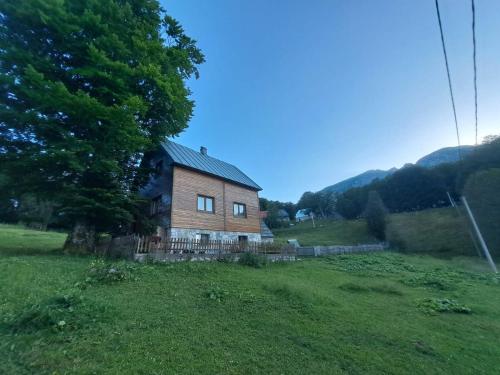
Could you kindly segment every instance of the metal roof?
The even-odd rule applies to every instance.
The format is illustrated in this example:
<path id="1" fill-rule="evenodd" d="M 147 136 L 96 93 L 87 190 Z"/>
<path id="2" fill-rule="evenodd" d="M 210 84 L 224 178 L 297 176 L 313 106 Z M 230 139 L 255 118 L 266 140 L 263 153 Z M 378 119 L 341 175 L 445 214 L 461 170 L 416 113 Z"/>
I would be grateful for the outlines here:
<path id="1" fill-rule="evenodd" d="M 164 149 L 173 160 L 174 164 L 215 176 L 250 188 L 256 190 L 261 190 L 263 189 L 239 169 L 233 165 L 214 158 L 168 140 L 167 140 L 161 144 Z"/>
<path id="2" fill-rule="evenodd" d="M 269 228 L 261 218 L 260 223 L 261 233 L 261 237 L 266 238 L 274 238 L 274 236 L 270 229 Z"/>

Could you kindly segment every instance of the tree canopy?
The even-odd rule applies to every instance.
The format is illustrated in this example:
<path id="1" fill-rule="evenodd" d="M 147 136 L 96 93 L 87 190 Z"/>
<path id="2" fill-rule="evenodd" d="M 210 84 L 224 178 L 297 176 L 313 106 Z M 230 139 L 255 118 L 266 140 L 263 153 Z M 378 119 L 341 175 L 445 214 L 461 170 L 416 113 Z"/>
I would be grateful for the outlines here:
<path id="1" fill-rule="evenodd" d="M 34 193 L 43 199 L 59 203 L 58 217 L 74 225 L 89 227 L 98 231 L 124 231 L 132 221 L 137 210 L 137 188 L 149 172 L 139 166 L 144 153 L 155 148 L 166 137 L 176 135 L 186 128 L 194 107 L 186 82 L 191 76 L 198 77 L 197 66 L 205 60 L 194 40 L 188 37 L 179 23 L 167 14 L 156 0 L 69 0 L 63 1 L 41 0 L 5 0 L 0 3 L 0 160 L 3 173 L 16 184 L 17 194 Z"/>

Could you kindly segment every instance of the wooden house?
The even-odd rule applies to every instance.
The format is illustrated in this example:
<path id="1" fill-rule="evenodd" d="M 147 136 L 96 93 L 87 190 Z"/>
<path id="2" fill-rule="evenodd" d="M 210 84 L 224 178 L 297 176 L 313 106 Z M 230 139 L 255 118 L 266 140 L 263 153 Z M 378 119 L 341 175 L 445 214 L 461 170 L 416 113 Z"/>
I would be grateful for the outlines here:
<path id="1" fill-rule="evenodd" d="M 235 166 L 209 156 L 206 148 L 202 147 L 199 152 L 167 140 L 159 150 L 148 157 L 148 161 L 155 172 L 141 191 L 141 195 L 151 200 L 150 215 L 159 219 L 158 235 L 163 237 L 180 238 L 205 241 L 218 240 L 261 241 L 261 229 L 258 193 L 262 188 Z"/>

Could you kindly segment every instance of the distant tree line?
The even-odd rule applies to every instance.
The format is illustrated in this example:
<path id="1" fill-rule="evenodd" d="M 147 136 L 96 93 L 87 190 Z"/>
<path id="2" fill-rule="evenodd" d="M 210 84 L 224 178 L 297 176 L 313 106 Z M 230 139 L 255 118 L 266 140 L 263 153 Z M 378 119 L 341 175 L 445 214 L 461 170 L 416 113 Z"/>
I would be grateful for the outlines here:
<path id="1" fill-rule="evenodd" d="M 279 210 L 282 209 L 288 213 L 290 220 L 294 220 L 297 208 L 295 203 L 289 202 L 285 202 L 269 200 L 265 198 L 259 198 L 260 211 L 267 211 L 267 216 L 264 220 L 267 226 L 272 229 L 282 227 L 290 224 L 279 219 Z"/>
<path id="2" fill-rule="evenodd" d="M 306 192 L 302 195 L 297 204 L 297 209 L 310 209 L 316 217 L 326 218 L 334 215 L 336 211 L 336 207 L 337 195 L 333 192 L 320 191 L 318 192 Z"/>
<path id="3" fill-rule="evenodd" d="M 366 207 L 370 191 L 376 191 L 380 197 L 388 211 L 394 213 L 408 211 L 414 211 L 437 207 L 450 206 L 447 191 L 453 199 L 458 200 L 469 177 L 476 172 L 500 167 L 500 137 L 488 137 L 482 145 L 478 146 L 476 150 L 463 158 L 462 162 L 443 164 L 430 169 L 412 165 L 402 168 L 391 175 L 381 180 L 377 180 L 365 186 L 348 190 L 337 197 L 335 208 L 338 213 L 348 219 L 360 218 Z"/>

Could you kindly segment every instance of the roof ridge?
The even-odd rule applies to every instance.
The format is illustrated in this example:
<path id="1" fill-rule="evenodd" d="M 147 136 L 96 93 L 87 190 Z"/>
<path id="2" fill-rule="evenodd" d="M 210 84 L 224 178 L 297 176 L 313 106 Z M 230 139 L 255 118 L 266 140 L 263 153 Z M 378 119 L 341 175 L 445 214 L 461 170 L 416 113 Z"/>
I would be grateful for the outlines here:
<path id="1" fill-rule="evenodd" d="M 231 181 L 235 183 L 249 187 L 256 190 L 262 190 L 262 188 L 257 184 L 240 169 L 232 164 L 208 155 L 196 151 L 188 147 L 167 139 L 161 143 L 162 146 L 176 164 L 200 171 L 200 172 L 208 174 Z"/>

